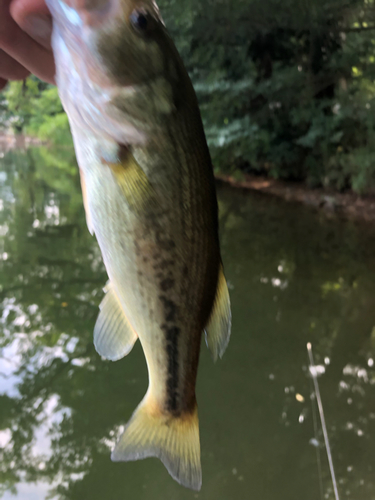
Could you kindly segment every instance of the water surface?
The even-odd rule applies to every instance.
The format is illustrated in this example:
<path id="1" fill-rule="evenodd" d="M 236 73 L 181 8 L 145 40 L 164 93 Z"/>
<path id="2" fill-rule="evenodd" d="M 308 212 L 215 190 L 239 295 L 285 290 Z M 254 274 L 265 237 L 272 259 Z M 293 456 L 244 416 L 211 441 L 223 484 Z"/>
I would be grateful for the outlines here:
<path id="1" fill-rule="evenodd" d="M 312 388 L 307 365 L 306 342 L 312 342 L 319 371 L 319 380 L 341 497 L 356 500 L 374 500 L 375 426 L 375 228 L 322 215 L 306 207 L 218 185 L 222 252 L 232 300 L 233 330 L 231 341 L 223 360 L 214 364 L 203 344 L 197 388 L 202 448 L 203 484 L 201 493 L 190 492 L 174 482 L 159 461 L 153 458 L 133 463 L 111 463 L 110 450 L 122 428 L 148 388 L 145 360 L 139 342 L 129 356 L 115 363 L 101 359 L 92 345 L 92 334 L 106 276 L 97 244 L 86 228 L 78 180 L 71 150 L 57 153 L 42 149 L 10 152 L 0 159 L 0 491 L 4 499 L 116 500 L 130 498 L 141 500 L 189 499 L 214 500 L 313 500 L 334 498 L 320 428 L 314 432 L 314 414 L 311 399 Z"/>

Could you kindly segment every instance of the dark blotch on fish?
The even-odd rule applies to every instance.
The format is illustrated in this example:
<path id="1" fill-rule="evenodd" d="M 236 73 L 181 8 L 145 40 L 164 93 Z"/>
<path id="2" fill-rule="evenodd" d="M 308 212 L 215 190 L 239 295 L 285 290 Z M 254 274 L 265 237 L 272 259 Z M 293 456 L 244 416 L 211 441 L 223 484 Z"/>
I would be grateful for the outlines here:
<path id="1" fill-rule="evenodd" d="M 173 240 L 169 239 L 170 240 L 164 240 L 158 241 L 158 245 L 165 251 L 169 251 L 173 250 L 176 246 L 175 242 Z"/>
<path id="2" fill-rule="evenodd" d="M 164 324 L 166 335 L 166 346 L 168 362 L 167 392 L 167 411 L 175 412 L 178 408 L 178 386 L 179 382 L 178 377 L 179 368 L 178 361 L 178 338 L 180 334 L 180 329 L 176 326 L 166 328 Z"/>
<path id="3" fill-rule="evenodd" d="M 176 248 L 176 244 L 174 240 L 165 235 L 162 231 L 157 231 L 155 237 L 156 235 L 156 241 L 159 249 L 166 251 L 164 252 L 168 252 Z"/>
<path id="4" fill-rule="evenodd" d="M 156 270 L 160 269 L 161 270 L 165 270 L 174 265 L 174 261 L 170 259 L 163 259 L 162 261 L 158 263 L 156 262 L 153 266 L 154 269 Z"/>
<path id="5" fill-rule="evenodd" d="M 175 281 L 175 280 L 171 278 L 166 278 L 161 281 L 160 286 L 161 290 L 165 292 L 169 290 L 174 287 Z"/>
<path id="6" fill-rule="evenodd" d="M 170 300 L 163 296 L 159 297 L 162 302 L 164 307 L 165 319 L 167 322 L 171 322 L 175 321 L 178 309 L 174 301 Z"/>

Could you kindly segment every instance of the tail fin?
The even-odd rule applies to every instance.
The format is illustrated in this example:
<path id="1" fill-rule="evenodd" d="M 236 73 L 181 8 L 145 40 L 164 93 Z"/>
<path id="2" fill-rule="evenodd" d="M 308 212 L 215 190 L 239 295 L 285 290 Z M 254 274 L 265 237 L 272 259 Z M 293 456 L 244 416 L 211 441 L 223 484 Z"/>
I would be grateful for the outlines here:
<path id="1" fill-rule="evenodd" d="M 200 458 L 200 444 L 197 405 L 191 413 L 182 415 L 178 417 L 163 414 L 151 401 L 147 394 L 133 414 L 111 455 L 112 461 L 133 461 L 149 457 L 156 457 L 160 459 L 172 477 L 183 486 L 199 491 L 201 487 L 202 477 Z"/>

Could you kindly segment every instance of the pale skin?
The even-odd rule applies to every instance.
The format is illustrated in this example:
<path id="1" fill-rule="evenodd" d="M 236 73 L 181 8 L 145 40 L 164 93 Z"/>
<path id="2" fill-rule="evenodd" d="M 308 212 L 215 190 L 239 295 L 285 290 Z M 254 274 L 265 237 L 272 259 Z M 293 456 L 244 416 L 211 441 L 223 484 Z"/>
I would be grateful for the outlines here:
<path id="1" fill-rule="evenodd" d="M 54 83 L 55 65 L 50 41 L 52 28 L 52 20 L 44 0 L 0 0 L 0 90 L 4 88 L 8 81 L 25 79 L 30 73 L 49 83 Z"/>

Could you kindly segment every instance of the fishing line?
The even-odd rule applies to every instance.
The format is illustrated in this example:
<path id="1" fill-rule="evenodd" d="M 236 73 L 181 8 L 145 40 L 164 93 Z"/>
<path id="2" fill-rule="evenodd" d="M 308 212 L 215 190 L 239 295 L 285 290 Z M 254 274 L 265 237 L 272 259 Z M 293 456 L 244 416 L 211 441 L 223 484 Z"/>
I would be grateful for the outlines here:
<path id="1" fill-rule="evenodd" d="M 320 451 L 320 446 L 318 436 L 318 424 L 316 407 L 315 402 L 316 397 L 315 394 L 313 382 L 310 376 L 311 398 L 312 411 L 313 421 L 314 435 L 317 442 L 316 449 L 317 465 L 318 469 L 319 483 L 320 494 L 321 500 L 325 499 L 324 498 L 324 492 L 322 474 L 321 458 Z"/>
<path id="2" fill-rule="evenodd" d="M 310 366 L 310 373 L 312 377 L 317 402 L 318 406 L 321 423 L 323 432 L 324 439 L 331 476 L 336 500 L 340 500 L 337 485 L 333 462 L 332 457 L 327 429 L 325 421 L 324 413 L 319 387 L 315 365 L 312 351 L 312 347 L 311 343 L 307 343 L 307 350 L 309 358 Z"/>

